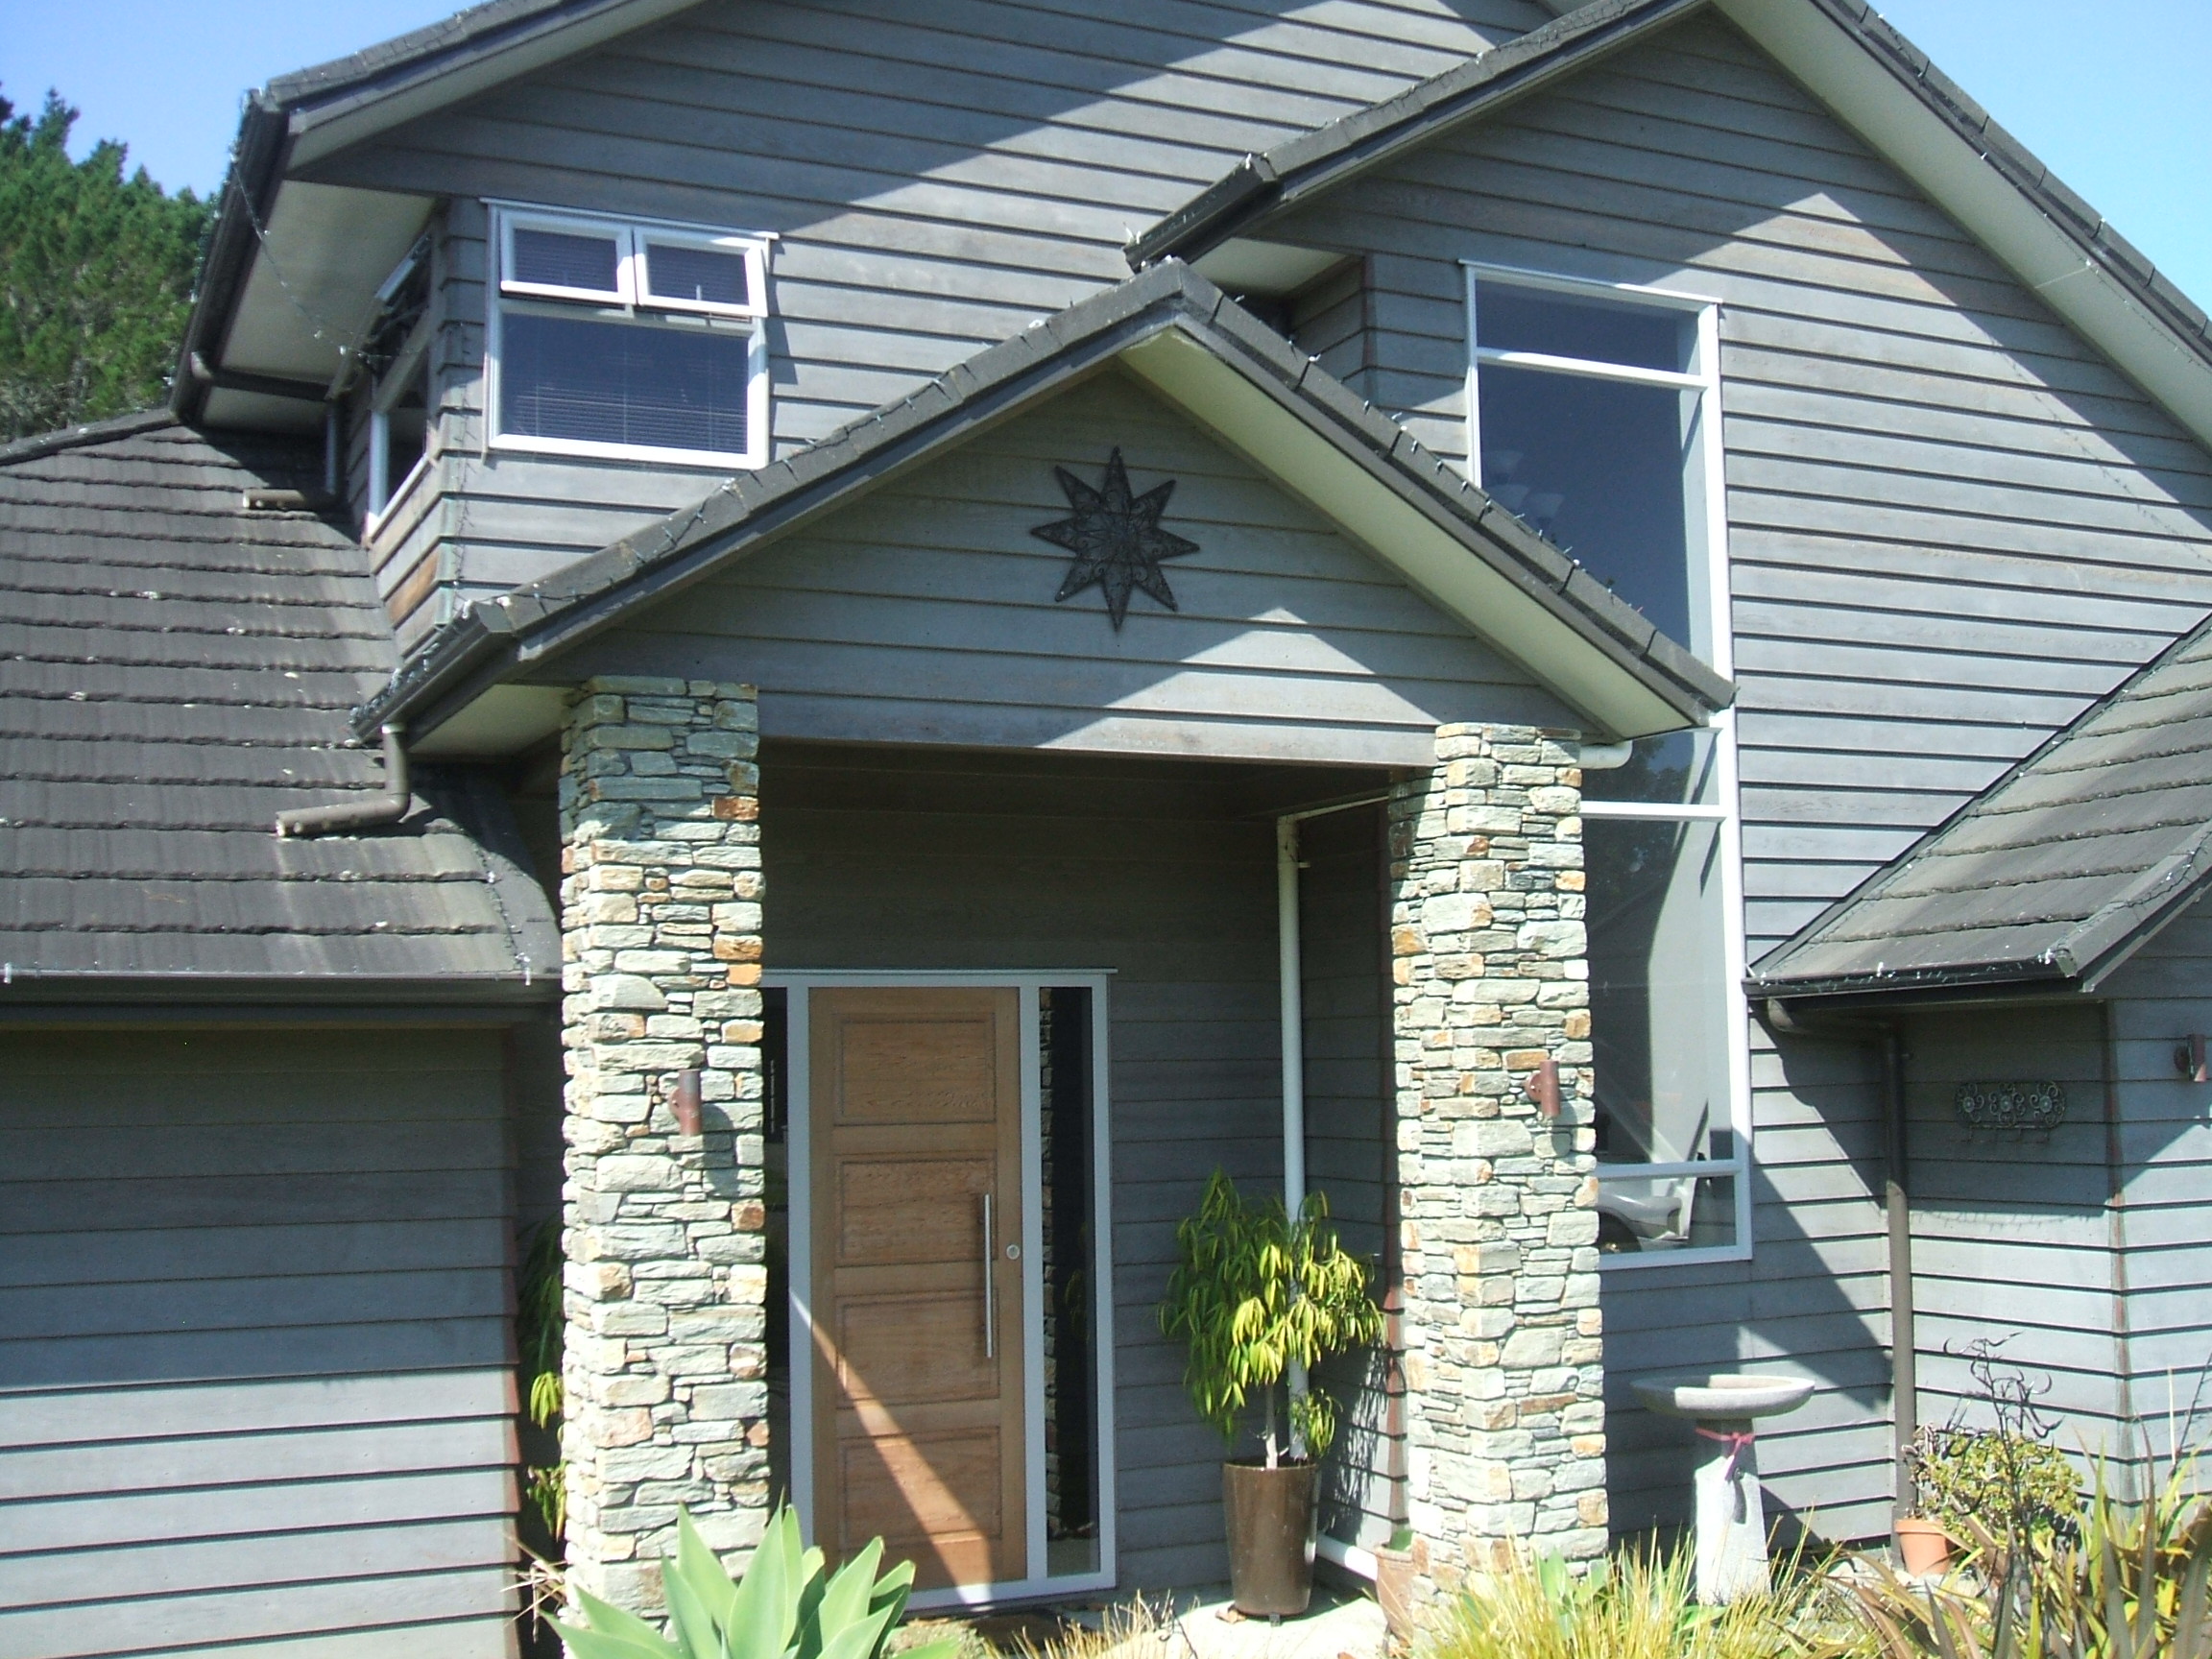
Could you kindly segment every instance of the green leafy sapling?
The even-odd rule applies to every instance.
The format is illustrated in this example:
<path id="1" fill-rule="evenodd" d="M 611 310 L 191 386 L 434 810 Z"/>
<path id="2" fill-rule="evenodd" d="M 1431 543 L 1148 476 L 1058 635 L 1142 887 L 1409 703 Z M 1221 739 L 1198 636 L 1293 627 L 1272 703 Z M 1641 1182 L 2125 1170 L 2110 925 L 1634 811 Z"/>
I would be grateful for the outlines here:
<path id="1" fill-rule="evenodd" d="M 1293 1222 L 1280 1197 L 1249 1203 L 1218 1168 L 1209 1182 L 1197 1212 L 1177 1228 L 1179 1259 L 1159 1314 L 1163 1333 L 1185 1339 L 1189 1348 L 1185 1383 L 1201 1416 L 1232 1443 L 1254 1392 L 1261 1397 L 1266 1467 L 1279 1467 L 1284 1450 L 1278 1433 L 1277 1386 L 1293 1368 L 1309 1368 L 1330 1355 L 1377 1340 L 1382 1329 L 1382 1312 L 1369 1294 L 1370 1263 L 1341 1249 L 1321 1193 L 1310 1193 Z M 1290 1395 L 1288 1415 L 1293 1435 L 1314 1457 L 1324 1454 L 1335 1435 L 1336 1405 L 1322 1389 L 1310 1386 Z"/>

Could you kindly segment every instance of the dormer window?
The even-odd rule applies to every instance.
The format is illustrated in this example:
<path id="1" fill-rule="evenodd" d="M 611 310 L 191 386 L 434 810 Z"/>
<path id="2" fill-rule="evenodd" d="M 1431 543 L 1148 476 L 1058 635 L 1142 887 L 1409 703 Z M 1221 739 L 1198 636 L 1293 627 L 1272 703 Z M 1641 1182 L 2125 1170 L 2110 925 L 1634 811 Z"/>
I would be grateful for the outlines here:
<path id="1" fill-rule="evenodd" d="M 431 276 L 430 244 L 427 237 L 418 242 L 378 289 L 376 321 L 364 344 L 361 361 L 372 376 L 365 533 L 374 535 L 394 504 L 409 493 L 419 474 L 427 469 L 430 448 L 430 343 L 433 331 L 429 302 Z"/>
<path id="2" fill-rule="evenodd" d="M 493 272 L 490 353 L 493 447 L 733 468 L 757 468 L 767 460 L 766 239 L 732 231 L 494 205 Z"/>

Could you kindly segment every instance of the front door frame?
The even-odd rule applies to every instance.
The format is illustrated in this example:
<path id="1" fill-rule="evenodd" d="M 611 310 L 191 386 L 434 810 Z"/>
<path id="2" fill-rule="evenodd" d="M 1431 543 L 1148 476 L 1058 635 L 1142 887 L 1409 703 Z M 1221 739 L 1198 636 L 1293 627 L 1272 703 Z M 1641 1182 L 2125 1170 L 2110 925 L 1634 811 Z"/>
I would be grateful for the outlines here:
<path id="1" fill-rule="evenodd" d="M 823 969 L 763 973 L 762 986 L 788 991 L 785 1038 L 789 1112 L 786 1132 L 790 1347 L 789 1407 L 791 1499 L 806 1539 L 815 1539 L 812 1469 L 814 1433 L 810 1155 L 812 1118 L 808 991 L 817 987 L 864 988 L 935 987 L 1016 990 L 1020 996 L 1022 1204 L 1022 1313 L 1030 1338 L 1024 1350 L 1025 1461 L 1028 1574 L 1019 1580 L 919 1592 L 911 1599 L 914 1607 L 970 1606 L 1111 1588 L 1116 1584 L 1116 1487 L 1114 1412 L 1114 1329 L 1108 1040 L 1110 970 L 930 970 Z M 1094 1572 L 1054 1577 L 1046 1574 L 1044 1402 L 1040 990 L 1064 986 L 1091 991 L 1094 1358 L 1098 1567 Z"/>

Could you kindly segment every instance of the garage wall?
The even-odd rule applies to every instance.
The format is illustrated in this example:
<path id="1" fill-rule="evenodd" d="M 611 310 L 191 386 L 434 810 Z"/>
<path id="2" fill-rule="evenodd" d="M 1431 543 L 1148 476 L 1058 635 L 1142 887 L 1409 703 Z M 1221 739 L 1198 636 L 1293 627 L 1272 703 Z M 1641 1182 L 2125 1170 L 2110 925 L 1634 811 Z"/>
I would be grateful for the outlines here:
<path id="1" fill-rule="evenodd" d="M 266 1659 L 341 1659 L 403 1651 L 417 1659 L 488 1659 L 512 1653 L 514 1449 L 511 1306 L 512 1164 L 495 1032 L 286 1029 L 0 1036 L 0 1653 L 49 1656 L 161 1652 L 251 1641 Z"/>

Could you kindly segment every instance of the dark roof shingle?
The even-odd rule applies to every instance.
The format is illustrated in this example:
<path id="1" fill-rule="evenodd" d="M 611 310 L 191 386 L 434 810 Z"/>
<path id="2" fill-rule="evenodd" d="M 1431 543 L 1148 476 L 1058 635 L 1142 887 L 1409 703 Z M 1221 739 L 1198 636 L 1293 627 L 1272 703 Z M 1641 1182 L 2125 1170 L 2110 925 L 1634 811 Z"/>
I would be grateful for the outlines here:
<path id="1" fill-rule="evenodd" d="M 272 829 L 276 812 L 384 787 L 377 756 L 353 742 L 347 712 L 389 676 L 396 652 L 361 547 L 310 513 L 247 512 L 248 488 L 312 488 L 321 463 L 314 448 L 272 438 L 201 432 L 152 414 L 0 447 L 0 974 L 14 991 L 54 980 L 225 979 L 542 983 L 557 971 L 558 944 L 545 898 L 517 862 L 504 806 L 480 781 L 456 773 L 424 775 L 416 812 L 401 826 L 362 835 L 278 841 Z"/>
<path id="2" fill-rule="evenodd" d="M 1875 995 L 2021 981 L 2093 985 L 2200 891 L 2212 869 L 2212 618 L 2170 647 L 1895 861 L 1757 964 L 1747 983 L 1756 997 Z"/>

